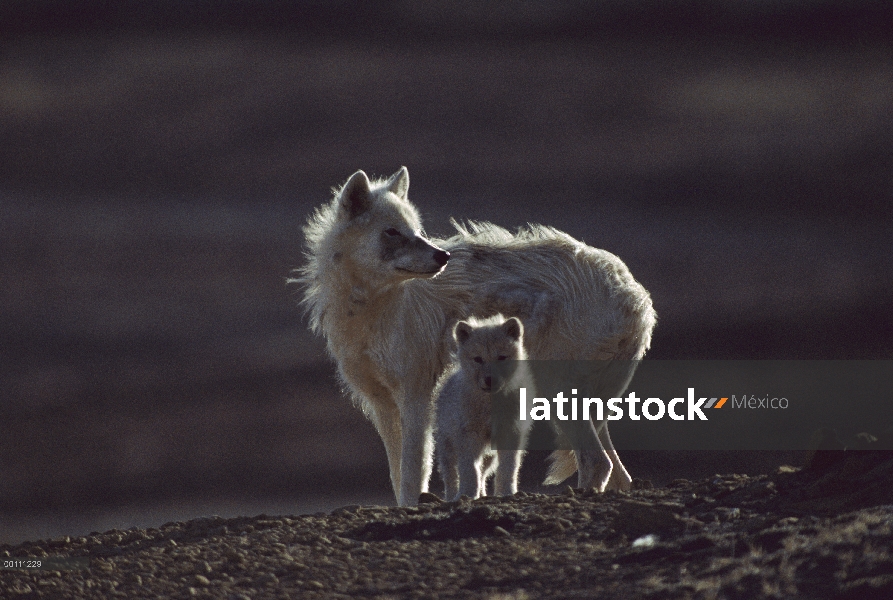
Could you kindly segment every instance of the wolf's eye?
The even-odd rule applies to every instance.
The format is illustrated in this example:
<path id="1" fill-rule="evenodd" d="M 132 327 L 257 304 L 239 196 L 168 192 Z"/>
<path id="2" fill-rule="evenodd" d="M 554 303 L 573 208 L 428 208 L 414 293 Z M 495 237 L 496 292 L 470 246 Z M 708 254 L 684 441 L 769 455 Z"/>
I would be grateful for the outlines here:
<path id="1" fill-rule="evenodd" d="M 395 237 L 402 236 L 402 234 L 395 228 L 388 228 L 383 232 L 389 236 Z"/>
<path id="2" fill-rule="evenodd" d="M 497 360 L 502 361 L 506 360 L 507 358 L 507 356 L 506 356 L 501 355 L 497 357 Z"/>
<path id="3" fill-rule="evenodd" d="M 481 364 L 484 362 L 482 358 L 483 357 L 475 357 L 473 358 L 474 362 Z"/>

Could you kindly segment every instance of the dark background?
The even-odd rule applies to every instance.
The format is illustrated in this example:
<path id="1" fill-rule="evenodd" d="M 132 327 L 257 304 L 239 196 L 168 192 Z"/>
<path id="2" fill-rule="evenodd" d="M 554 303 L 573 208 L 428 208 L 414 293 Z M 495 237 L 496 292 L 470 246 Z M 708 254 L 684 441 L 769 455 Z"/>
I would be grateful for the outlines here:
<path id="1" fill-rule="evenodd" d="M 887 2 L 745 1 L 441 3 L 437 9 L 410 3 L 226 1 L 79 3 L 21 0 L 0 6 L 0 543 L 211 515 L 303 513 L 348 503 L 392 503 L 383 446 L 368 421 L 341 395 L 321 340 L 312 338 L 285 277 L 302 262 L 300 225 L 357 168 L 384 177 L 406 164 L 411 174 L 410 196 L 426 217 L 428 232 L 449 234 L 448 217 L 489 219 L 509 227 L 541 221 L 619 255 L 652 294 L 659 318 L 649 359 L 714 358 L 893 358 L 893 54 L 890 41 L 893 13 Z M 731 471 L 759 472 L 787 457 L 754 453 L 662 454 L 619 450 L 633 475 L 661 481 Z M 535 490 L 542 458 L 529 457 L 524 486 Z"/>

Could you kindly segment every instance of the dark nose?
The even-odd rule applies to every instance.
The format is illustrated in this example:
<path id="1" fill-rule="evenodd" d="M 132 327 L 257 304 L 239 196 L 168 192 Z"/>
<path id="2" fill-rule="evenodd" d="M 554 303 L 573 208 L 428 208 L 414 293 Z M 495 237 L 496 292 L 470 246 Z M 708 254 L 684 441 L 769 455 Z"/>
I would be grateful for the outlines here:
<path id="1" fill-rule="evenodd" d="M 446 251 L 438 249 L 434 253 L 433 257 L 436 263 L 440 266 L 444 266 L 448 261 L 450 257 L 450 253 Z"/>
<path id="2" fill-rule="evenodd" d="M 490 376 L 486 376 L 488 377 L 485 377 L 485 385 L 487 389 L 490 389 L 492 386 L 492 379 Z"/>

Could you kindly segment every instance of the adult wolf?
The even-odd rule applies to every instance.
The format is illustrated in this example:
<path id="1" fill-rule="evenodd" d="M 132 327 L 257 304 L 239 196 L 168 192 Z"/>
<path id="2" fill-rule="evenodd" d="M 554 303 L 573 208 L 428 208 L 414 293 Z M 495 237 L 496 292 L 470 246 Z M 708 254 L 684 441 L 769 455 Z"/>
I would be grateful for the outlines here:
<path id="1" fill-rule="evenodd" d="M 435 384 L 450 361 L 449 336 L 456 321 L 473 316 L 485 318 L 499 313 L 520 318 L 524 324 L 528 358 L 550 360 L 629 359 L 630 370 L 648 349 L 656 317 L 649 294 L 633 277 L 620 259 L 606 251 L 592 248 L 553 228 L 533 225 L 514 233 L 488 223 L 457 224 L 457 235 L 445 240 L 428 239 L 423 232 L 419 213 L 408 199 L 409 175 L 405 166 L 388 179 L 372 181 L 359 170 L 335 193 L 332 201 L 316 209 L 305 227 L 307 262 L 293 282 L 302 284 L 312 330 L 324 335 L 345 386 L 376 427 L 385 445 L 394 493 L 400 505 L 413 505 L 427 486 L 431 471 Z M 579 487 L 628 489 L 631 479 L 618 457 L 604 422 L 589 430 L 594 444 L 575 453 L 557 452 L 550 473 L 551 481 L 579 470 Z M 623 388 L 608 395 L 619 398 Z"/>

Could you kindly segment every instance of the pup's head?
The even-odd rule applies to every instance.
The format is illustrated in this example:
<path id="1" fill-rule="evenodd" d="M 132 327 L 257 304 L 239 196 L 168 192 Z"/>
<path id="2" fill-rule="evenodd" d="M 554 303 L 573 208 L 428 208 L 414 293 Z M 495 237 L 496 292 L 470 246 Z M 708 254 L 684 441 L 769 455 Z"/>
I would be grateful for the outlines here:
<path id="1" fill-rule="evenodd" d="M 329 249 L 332 260 L 381 283 L 395 282 L 415 278 L 429 278 L 438 274 L 445 266 L 450 255 L 427 239 L 423 233 L 419 214 L 408 198 L 409 177 L 407 167 L 403 167 L 389 179 L 372 182 L 362 170 L 356 172 L 336 194 L 332 207 L 334 223 L 332 244 Z"/>
<path id="2" fill-rule="evenodd" d="M 520 320 L 514 317 L 506 319 L 500 315 L 485 320 L 471 319 L 460 321 L 455 325 L 453 333 L 462 370 L 471 375 L 479 388 L 490 393 L 493 387 L 492 366 L 494 362 L 508 360 L 522 360 L 526 358 L 523 347 L 523 326 Z"/>

